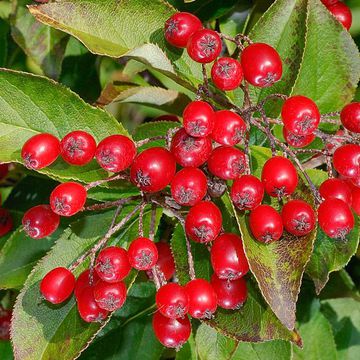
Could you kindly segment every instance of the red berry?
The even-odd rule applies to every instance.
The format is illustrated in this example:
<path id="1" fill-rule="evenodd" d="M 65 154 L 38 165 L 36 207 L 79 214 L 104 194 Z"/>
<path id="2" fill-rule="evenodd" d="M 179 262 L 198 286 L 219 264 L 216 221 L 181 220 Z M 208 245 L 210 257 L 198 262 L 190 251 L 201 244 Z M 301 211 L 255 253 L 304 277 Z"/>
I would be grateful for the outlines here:
<path id="1" fill-rule="evenodd" d="M 352 198 L 351 194 L 351 190 L 348 184 L 343 180 L 336 178 L 332 178 L 334 179 L 328 179 L 321 184 L 319 188 L 320 195 L 325 199 L 330 198 L 337 198 L 347 203 L 347 204 L 351 204 Z"/>
<path id="2" fill-rule="evenodd" d="M 54 136 L 50 134 L 46 133 L 42 133 L 34 136 L 27 140 L 23 146 L 22 150 L 21 155 L 27 168 L 32 169 L 38 170 L 46 167 L 52 164 L 56 160 L 60 153 L 60 143 L 58 139 Z"/>
<path id="3" fill-rule="evenodd" d="M 327 7 L 328 9 L 337 20 L 348 30 L 349 30 L 352 24 L 352 13 L 350 9 L 347 5 L 340 1 L 336 3 Z"/>
<path id="4" fill-rule="evenodd" d="M 175 264 L 171 249 L 168 243 L 160 242 L 159 242 L 155 244 L 157 248 L 158 252 L 158 260 L 156 266 L 159 271 L 161 271 L 164 276 L 165 280 L 168 280 L 172 278 L 175 272 Z"/>
<path id="5" fill-rule="evenodd" d="M 13 311 L 9 310 L 4 309 L 0 304 L 0 340 L 10 340 L 10 330 L 11 324 L 12 312 Z"/>
<path id="6" fill-rule="evenodd" d="M 226 91 L 233 90 L 240 86 L 243 77 L 243 73 L 241 65 L 238 61 L 232 58 L 226 57 L 222 57 L 217 60 L 213 65 L 211 70 L 211 74 L 212 80 L 215 86 L 221 90 Z"/>
<path id="7" fill-rule="evenodd" d="M 322 3 L 327 7 L 336 3 L 340 1 L 341 0 L 321 0 Z"/>
<path id="8" fill-rule="evenodd" d="M 343 126 L 348 130 L 356 133 L 360 133 L 360 102 L 355 102 L 347 105 L 342 109 L 340 116 L 341 121 Z"/>
<path id="9" fill-rule="evenodd" d="M 130 265 L 134 268 L 138 270 L 148 270 L 152 268 L 157 263 L 158 257 L 158 253 L 157 248 L 154 242 L 147 238 L 139 237 L 131 242 L 128 251 L 128 256 Z"/>
<path id="10" fill-rule="evenodd" d="M 282 219 L 285 230 L 291 234 L 298 236 L 303 236 L 308 234 L 315 228 L 316 222 L 316 216 L 314 211 L 312 207 L 306 202 L 302 200 L 290 200 L 283 206 L 282 213 Z"/>
<path id="11" fill-rule="evenodd" d="M 201 63 L 208 63 L 212 62 L 219 56 L 222 49 L 222 44 L 220 36 L 214 31 L 209 29 L 202 29 L 195 32 L 190 38 L 187 44 L 187 51 L 190 57 L 195 61 Z"/>
<path id="12" fill-rule="evenodd" d="M 346 144 L 336 149 L 333 155 L 333 163 L 335 168 L 338 173 L 345 177 L 352 178 L 360 177 L 360 146 L 355 144 Z"/>
<path id="13" fill-rule="evenodd" d="M 183 124 L 184 128 L 188 135 L 195 137 L 203 137 L 207 136 L 212 132 L 214 124 L 214 111 L 210 104 L 204 101 L 193 101 L 187 105 L 183 113 Z"/>
<path id="14" fill-rule="evenodd" d="M 220 279 L 234 280 L 244 276 L 249 270 L 249 265 L 245 255 L 241 238 L 235 234 L 225 233 L 216 238 L 211 248 L 211 263 L 215 273 Z"/>
<path id="15" fill-rule="evenodd" d="M 74 165 L 84 165 L 90 162 L 94 157 L 96 149 L 96 142 L 92 135 L 84 131 L 73 131 L 68 134 L 61 140 L 60 147 L 62 158 L 68 163 Z"/>
<path id="16" fill-rule="evenodd" d="M 156 312 L 153 317 L 152 325 L 155 335 L 162 345 L 169 348 L 175 348 L 179 349 L 186 342 L 190 336 L 191 332 L 191 324 L 188 317 L 173 319 L 163 316 L 160 312 Z"/>
<path id="17" fill-rule="evenodd" d="M 213 203 L 209 201 L 202 201 L 191 208 L 186 218 L 185 223 L 185 227 L 187 235 L 194 241 L 202 243 L 206 243 L 212 241 L 217 237 L 220 232 L 222 224 L 222 216 L 220 211 L 218 207 Z"/>
<path id="18" fill-rule="evenodd" d="M 185 206 L 193 206 L 203 199 L 206 194 L 207 190 L 207 179 L 204 173 L 200 170 L 196 168 L 185 168 L 176 173 L 171 183 L 171 192 L 172 196 L 176 202 L 180 205 Z"/>
<path id="19" fill-rule="evenodd" d="M 288 98 L 283 105 L 281 114 L 284 125 L 288 131 L 296 135 L 304 136 L 312 134 L 317 128 L 320 122 L 320 113 L 317 106 L 313 100 L 304 96 L 299 95 Z"/>
<path id="20" fill-rule="evenodd" d="M 119 282 L 125 278 L 129 273 L 131 269 L 129 262 L 127 253 L 125 249 L 116 246 L 112 246 L 104 249 L 100 252 L 96 260 L 95 268 L 97 273 L 101 280 L 111 283 Z"/>
<path id="21" fill-rule="evenodd" d="M 281 156 L 275 156 L 267 160 L 262 170 L 262 175 L 261 179 L 264 185 L 266 193 L 273 197 L 280 197 L 292 194 L 296 188 L 298 181 L 298 177 L 296 169 L 290 160 Z"/>
<path id="22" fill-rule="evenodd" d="M 313 134 L 306 135 L 304 136 L 300 135 L 296 135 L 290 132 L 284 127 L 283 130 L 283 135 L 285 139 L 286 142 L 291 146 L 297 148 L 302 148 L 308 146 L 314 140 L 316 136 Z"/>
<path id="23" fill-rule="evenodd" d="M 240 278 L 232 281 L 220 279 L 214 273 L 211 278 L 211 283 L 217 296 L 217 303 L 220 307 L 225 309 L 236 310 L 241 308 L 247 298 L 247 287 L 246 282 L 244 278 Z"/>
<path id="24" fill-rule="evenodd" d="M 176 163 L 172 154 L 164 148 L 160 147 L 154 147 L 145 150 L 136 157 L 130 169 L 130 175 L 131 181 L 143 191 L 152 193 L 153 192 L 157 192 L 165 188 L 171 181 L 175 175 L 176 167 Z"/>
<path id="25" fill-rule="evenodd" d="M 126 299 L 127 290 L 125 285 L 122 281 L 115 283 L 109 283 L 99 280 L 93 289 L 94 298 L 98 306 L 102 309 L 109 311 L 114 311 L 122 307 Z"/>
<path id="26" fill-rule="evenodd" d="M 189 302 L 187 293 L 184 287 L 176 283 L 169 283 L 162 286 L 158 291 L 156 295 L 156 304 L 160 313 L 165 316 L 172 319 L 179 318 L 183 318 L 188 311 Z"/>
<path id="27" fill-rule="evenodd" d="M 350 187 L 351 187 L 352 201 L 351 205 L 353 209 L 357 215 L 360 215 L 360 188 L 351 184 Z"/>
<path id="28" fill-rule="evenodd" d="M 25 232 L 32 238 L 36 239 L 40 239 L 46 237 L 50 235 L 56 231 L 60 222 L 60 216 L 52 211 L 50 206 L 46 205 L 38 205 L 28 210 L 24 215 L 22 220 L 22 224 Z"/>
<path id="29" fill-rule="evenodd" d="M 269 45 L 264 43 L 256 43 L 246 47 L 242 52 L 241 57 L 241 63 L 243 70 L 245 79 L 252 85 L 260 87 L 267 87 L 272 85 L 281 79 L 282 75 L 282 61 L 277 51 Z"/>
<path id="30" fill-rule="evenodd" d="M 216 112 L 215 111 L 214 123 L 214 127 L 211 136 L 213 140 L 220 144 L 225 145 L 233 146 L 241 141 L 245 138 L 246 128 L 246 124 L 242 118 L 239 115 L 232 111 L 226 110 L 221 110 Z"/>
<path id="31" fill-rule="evenodd" d="M 210 137 L 197 138 L 190 136 L 186 133 L 185 129 L 181 128 L 176 133 L 172 139 L 171 146 L 171 151 L 175 158 L 178 164 L 184 167 L 198 167 L 207 161 L 210 155 L 212 148 L 212 143 Z"/>
<path id="32" fill-rule="evenodd" d="M 232 200 L 236 207 L 240 210 L 252 210 L 261 203 L 264 195 L 264 187 L 261 181 L 256 177 L 252 175 L 244 175 L 234 181 L 232 186 L 230 195 Z"/>
<path id="33" fill-rule="evenodd" d="M 328 198 L 319 205 L 318 212 L 318 219 L 319 225 L 326 235 L 332 238 L 338 238 L 342 239 L 353 229 L 354 225 L 354 217 L 350 208 L 344 201 L 334 198 Z"/>
<path id="34" fill-rule="evenodd" d="M 264 243 L 268 243 L 279 240 L 282 235 L 283 231 L 283 226 L 282 219 L 278 212 L 272 207 L 264 204 L 257 207 L 250 213 L 249 222 L 250 228 L 253 235 L 257 240 Z"/>
<path id="35" fill-rule="evenodd" d="M 6 209 L 0 208 L 0 237 L 1 237 L 7 234 L 13 227 L 13 222 L 11 214 Z"/>
<path id="36" fill-rule="evenodd" d="M 188 311 L 191 316 L 195 318 L 206 319 L 212 318 L 213 314 L 217 308 L 217 297 L 215 292 L 213 288 L 209 282 L 203 279 L 194 279 L 186 284 L 185 289 L 188 295 L 189 303 L 189 309 Z"/>
<path id="37" fill-rule="evenodd" d="M 48 301 L 54 304 L 58 304 L 61 303 L 70 297 L 74 289 L 75 283 L 75 278 L 73 274 L 67 269 L 63 267 L 57 267 L 46 274 L 42 280 L 40 284 L 40 291 L 43 297 Z"/>
<path id="38" fill-rule="evenodd" d="M 189 39 L 194 32 L 202 28 L 202 23 L 197 17 L 190 13 L 184 12 L 178 12 L 173 15 L 166 21 L 165 26 L 165 37 L 167 41 L 172 45 L 176 47 L 185 48 Z"/>
<path id="39" fill-rule="evenodd" d="M 74 293 L 76 299 L 78 298 L 80 294 L 84 289 L 89 287 L 92 288 L 100 279 L 96 271 L 93 271 L 93 280 L 91 284 L 90 281 L 90 269 L 87 269 L 82 272 L 77 279 L 75 284 Z"/>
<path id="40" fill-rule="evenodd" d="M 79 295 L 77 303 L 78 307 L 78 311 L 82 319 L 86 322 L 102 322 L 108 316 L 108 311 L 100 308 L 95 300 L 93 293 L 93 288 L 87 287 Z"/>
<path id="41" fill-rule="evenodd" d="M 53 190 L 50 196 L 50 201 L 51 209 L 57 214 L 63 216 L 71 216 L 75 214 L 81 210 L 86 202 L 87 192 L 84 186 L 78 183 L 72 182 L 68 182 L 59 185 Z"/>
<path id="42" fill-rule="evenodd" d="M 9 171 L 9 165 L 11 164 L 4 163 L 0 163 L 0 180 L 1 180 L 6 177 Z"/>
<path id="43" fill-rule="evenodd" d="M 207 162 L 209 171 L 214 175 L 222 179 L 226 180 L 235 179 L 241 176 L 245 172 L 246 168 L 246 163 L 245 154 L 240 150 L 234 147 L 226 146 L 221 146 L 214 149 L 211 154 Z"/>
<path id="44" fill-rule="evenodd" d="M 107 137 L 100 142 L 97 147 L 95 154 L 96 159 L 100 166 L 106 170 L 112 172 L 120 172 L 128 168 L 132 163 L 136 155 L 136 149 L 135 145 L 133 141 L 127 137 L 122 135 L 113 135 Z"/>

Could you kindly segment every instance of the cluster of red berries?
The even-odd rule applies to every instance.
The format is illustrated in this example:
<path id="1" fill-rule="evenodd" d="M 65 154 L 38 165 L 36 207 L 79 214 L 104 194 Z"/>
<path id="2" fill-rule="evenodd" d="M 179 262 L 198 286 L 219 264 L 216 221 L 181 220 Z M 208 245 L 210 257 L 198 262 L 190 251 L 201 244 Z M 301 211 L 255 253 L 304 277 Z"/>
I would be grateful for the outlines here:
<path id="1" fill-rule="evenodd" d="M 348 30 L 350 29 L 352 22 L 352 14 L 350 8 L 343 2 L 339 0 L 321 0 L 322 2 L 337 20 Z"/>
<path id="2" fill-rule="evenodd" d="M 11 215 L 8 210 L 1 207 L 0 208 L 0 237 L 1 237 L 5 235 L 12 230 L 13 226 L 13 221 Z M 0 180 L 4 179 L 7 175 L 9 171 L 9 164 L 0 164 Z M 1 193 L 0 195 L 0 207 L 1 205 L 1 200 L 2 202 Z"/>

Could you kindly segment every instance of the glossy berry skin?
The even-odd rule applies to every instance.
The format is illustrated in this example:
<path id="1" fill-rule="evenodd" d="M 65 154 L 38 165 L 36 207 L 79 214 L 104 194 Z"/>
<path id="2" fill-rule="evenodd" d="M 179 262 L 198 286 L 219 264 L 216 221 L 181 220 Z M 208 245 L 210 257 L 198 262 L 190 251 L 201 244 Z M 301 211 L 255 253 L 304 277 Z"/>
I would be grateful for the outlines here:
<path id="1" fill-rule="evenodd" d="M 211 72 L 211 77 L 214 84 L 217 88 L 223 91 L 228 91 L 233 90 L 240 86 L 241 82 L 243 78 L 243 73 L 241 65 L 238 61 L 232 58 L 227 57 L 223 57 L 215 61 L 212 67 Z"/>
<path id="2" fill-rule="evenodd" d="M 87 269 L 82 272 L 76 280 L 74 291 L 74 295 L 76 299 L 78 298 L 80 294 L 84 289 L 89 287 L 92 288 L 95 286 L 100 279 L 96 271 L 93 271 L 93 280 L 91 284 L 90 281 L 90 269 Z"/>
<path id="3" fill-rule="evenodd" d="M 73 274 L 67 269 L 63 267 L 57 267 L 52 270 L 45 275 L 40 284 L 40 291 L 42 295 L 45 299 L 53 304 L 57 304 L 61 303 L 70 297 L 74 289 L 75 283 L 75 278 Z"/>
<path id="4" fill-rule="evenodd" d="M 5 163 L 0 164 L 0 180 L 4 179 L 7 175 L 9 171 L 9 164 Z"/>
<path id="5" fill-rule="evenodd" d="M 312 207 L 306 202 L 302 200 L 290 200 L 283 206 L 281 215 L 284 227 L 287 232 L 296 236 L 303 236 L 308 234 L 315 228 L 316 222 L 316 216 L 314 211 Z"/>
<path id="6" fill-rule="evenodd" d="M 246 300 L 248 294 L 246 282 L 245 278 L 241 278 L 234 280 L 230 281 L 218 278 L 214 273 L 211 278 L 211 284 L 214 290 L 217 295 L 217 302 L 218 306 L 225 309 L 234 310 L 240 309 Z"/>
<path id="7" fill-rule="evenodd" d="M 93 288 L 87 286 L 80 294 L 77 300 L 78 311 L 81 317 L 84 321 L 89 323 L 94 322 L 101 322 L 107 318 L 109 311 L 100 308 L 95 300 L 93 292 Z"/>
<path id="8" fill-rule="evenodd" d="M 171 193 L 173 198 L 179 205 L 184 206 L 193 206 L 202 200 L 206 194 L 207 190 L 207 179 L 204 173 L 200 169 L 196 168 L 185 168 L 176 173 L 171 183 Z"/>
<path id="9" fill-rule="evenodd" d="M 202 29 L 202 23 L 197 17 L 190 13 L 184 12 L 178 12 L 173 15 L 166 21 L 164 30 L 164 34 L 167 42 L 176 47 L 185 48 L 192 34 L 198 30 Z"/>
<path id="10" fill-rule="evenodd" d="M 264 204 L 257 207 L 250 213 L 249 222 L 250 228 L 254 237 L 259 241 L 264 243 L 268 243 L 279 240 L 282 235 L 283 231 L 283 224 L 282 219 L 279 213 L 272 207 Z"/>
<path id="11" fill-rule="evenodd" d="M 336 149 L 333 155 L 333 164 L 337 172 L 343 176 L 349 178 L 355 178 L 360 176 L 360 146 L 355 144 L 346 144 Z"/>
<path id="12" fill-rule="evenodd" d="M 133 141 L 127 137 L 122 135 L 112 135 L 103 139 L 98 145 L 95 154 L 96 159 L 99 165 L 104 169 L 110 172 L 120 172 L 128 168 L 132 163 L 136 155 L 136 149 L 135 145 Z"/>
<path id="13" fill-rule="evenodd" d="M 341 200 L 333 198 L 330 198 L 323 201 L 320 205 L 318 209 L 318 219 L 319 225 L 324 232 L 331 238 L 335 238 L 344 239 L 347 234 L 353 229 L 354 225 L 354 217 L 349 205 Z"/>
<path id="14" fill-rule="evenodd" d="M 60 153 L 60 143 L 58 139 L 54 136 L 50 134 L 46 133 L 42 133 L 32 137 L 26 141 L 22 148 L 21 155 L 25 165 L 27 168 L 37 170 L 44 168 L 52 164 L 56 160 Z"/>
<path id="15" fill-rule="evenodd" d="M 58 214 L 54 213 L 49 205 L 39 205 L 29 209 L 24 215 L 22 220 L 22 224 L 25 231 L 29 237 L 36 239 L 40 239 L 46 237 L 50 235 L 56 231 L 58 227 L 60 222 L 60 218 Z"/>
<path id="16" fill-rule="evenodd" d="M 322 3 L 327 7 L 336 3 L 340 1 L 341 0 L 321 0 Z"/>
<path id="17" fill-rule="evenodd" d="M 131 268 L 126 250 L 122 248 L 114 246 L 112 246 L 104 249 L 100 252 L 96 260 L 95 267 L 97 273 L 100 279 L 107 282 L 112 283 L 118 282 L 124 279 L 130 272 Z"/>
<path id="18" fill-rule="evenodd" d="M 337 20 L 348 30 L 351 28 L 352 22 L 352 13 L 350 9 L 347 5 L 342 2 L 339 1 L 339 2 L 327 7 L 328 9 Z"/>
<path id="19" fill-rule="evenodd" d="M 207 161 L 211 153 L 212 149 L 212 143 L 210 137 L 197 138 L 189 136 L 183 128 L 182 128 L 177 131 L 172 140 L 171 145 L 171 152 L 174 156 L 177 163 L 183 167 L 198 167 L 203 164 Z"/>
<path id="20" fill-rule="evenodd" d="M 266 161 L 265 165 L 263 166 L 261 179 L 264 185 L 266 193 L 273 197 L 280 197 L 292 194 L 296 188 L 298 181 L 298 177 L 296 169 L 290 160 L 281 156 L 275 156 Z"/>
<path id="21" fill-rule="evenodd" d="M 213 133 L 211 135 L 212 139 L 221 145 L 225 145 L 232 146 L 240 142 L 244 139 L 246 131 L 246 124 L 242 118 L 237 114 L 232 111 L 226 110 L 222 110 L 215 112 Z"/>
<path id="22" fill-rule="evenodd" d="M 283 135 L 286 142 L 291 146 L 295 148 L 302 148 L 307 146 L 312 143 L 316 136 L 314 134 L 304 135 L 306 136 L 296 135 L 290 132 L 284 127 L 283 130 Z"/>
<path id="23" fill-rule="evenodd" d="M 152 323 L 153 329 L 156 337 L 160 342 L 160 343 L 166 347 L 180 349 L 183 344 L 187 341 L 190 336 L 191 332 L 191 324 L 187 316 L 183 318 L 173 319 L 163 316 L 160 312 L 155 312 Z"/>
<path id="24" fill-rule="evenodd" d="M 214 149 L 211 154 L 209 158 L 207 163 L 209 171 L 214 175 L 224 180 L 228 180 L 235 179 L 239 177 L 245 172 L 246 168 L 246 163 L 245 154 L 240 150 L 234 147 L 226 146 L 221 146 Z"/>
<path id="25" fill-rule="evenodd" d="M 64 160 L 68 163 L 72 165 L 76 165 L 80 166 L 89 163 L 94 157 L 96 149 L 96 142 L 92 135 L 84 131 L 73 131 L 68 134 L 61 140 L 60 145 L 61 155 Z"/>
<path id="26" fill-rule="evenodd" d="M 130 265 L 134 268 L 138 270 L 148 270 L 152 268 L 157 262 L 158 258 L 158 253 L 157 248 L 154 242 L 147 238 L 143 237 L 138 237 L 132 241 L 129 247 L 128 252 L 128 256 Z"/>
<path id="27" fill-rule="evenodd" d="M 269 45 L 264 43 L 255 43 L 248 46 L 242 51 L 241 58 L 241 63 L 243 70 L 245 79 L 251 84 L 258 87 L 269 87 L 282 78 L 282 61 L 277 51 Z"/>
<path id="28" fill-rule="evenodd" d="M 1 237 L 7 234 L 13 227 L 13 222 L 11 214 L 5 209 L 1 208 L 0 209 L 0 237 Z"/>
<path id="29" fill-rule="evenodd" d="M 245 275 L 249 270 L 249 265 L 245 255 L 241 238 L 235 234 L 225 233 L 216 238 L 211 248 L 211 263 L 215 273 L 220 279 L 235 280 Z"/>
<path id="30" fill-rule="evenodd" d="M 175 174 L 176 168 L 176 164 L 174 156 L 169 151 L 164 148 L 158 147 L 154 147 L 145 150 L 136 157 L 130 169 L 130 176 L 132 183 L 136 185 L 140 189 L 145 192 L 154 193 L 152 192 L 157 192 L 165 188 L 172 180 Z"/>
<path id="31" fill-rule="evenodd" d="M 356 133 L 360 133 L 360 102 L 354 102 L 345 106 L 342 110 L 340 114 L 340 118 L 343 126 L 348 130 Z"/>
<path id="32" fill-rule="evenodd" d="M 161 271 L 163 273 L 164 277 L 167 281 L 172 278 L 175 272 L 175 266 L 174 259 L 172 254 L 171 249 L 168 243 L 160 242 L 159 242 L 155 244 L 157 248 L 158 252 L 158 260 L 156 265 L 157 269 Z"/>
<path id="33" fill-rule="evenodd" d="M 203 279 L 194 279 L 186 284 L 185 289 L 188 295 L 189 301 L 189 308 L 188 312 L 193 318 L 204 319 L 210 319 L 213 315 L 217 308 L 217 297 L 215 292 L 213 288 L 209 282 Z"/>
<path id="34" fill-rule="evenodd" d="M 352 200 L 351 206 L 352 208 L 359 217 L 360 213 L 360 188 L 350 183 L 349 186 L 351 188 Z"/>
<path id="35" fill-rule="evenodd" d="M 184 110 L 183 115 L 183 125 L 185 130 L 188 135 L 195 137 L 206 137 L 212 132 L 214 124 L 214 111 L 210 104 L 204 101 L 194 101 L 189 103 Z"/>
<path id="36" fill-rule="evenodd" d="M 304 136 L 312 134 L 317 128 L 320 122 L 320 113 L 317 106 L 313 100 L 304 96 L 299 95 L 288 98 L 283 105 L 281 114 L 284 125 L 288 131 L 296 135 Z"/>
<path id="37" fill-rule="evenodd" d="M 63 216 L 71 216 L 75 214 L 80 211 L 83 207 L 86 201 L 87 196 L 87 192 L 84 186 L 78 183 L 72 182 L 68 182 L 59 185 L 53 190 L 50 196 L 50 205 L 52 210 L 57 214 Z"/>
<path id="38" fill-rule="evenodd" d="M 234 181 L 231 190 L 230 195 L 232 200 L 236 207 L 240 210 L 252 210 L 261 203 L 264 195 L 264 186 L 260 180 L 256 177 L 252 175 L 244 175 Z"/>
<path id="39" fill-rule="evenodd" d="M 156 304 L 160 313 L 166 317 L 174 319 L 179 318 L 183 318 L 187 314 L 189 305 L 189 301 L 187 293 L 184 287 L 176 283 L 168 283 L 162 286 L 158 291 L 156 295 Z"/>
<path id="40" fill-rule="evenodd" d="M 99 280 L 93 289 L 94 298 L 98 306 L 102 309 L 109 311 L 114 311 L 122 307 L 126 299 L 127 290 L 125 285 L 122 281 L 115 283 L 109 283 Z"/>
<path id="41" fill-rule="evenodd" d="M 213 203 L 209 201 L 202 201 L 191 208 L 185 220 L 185 228 L 186 232 L 190 239 L 197 242 L 203 243 L 207 243 L 214 240 L 220 232 L 222 224 L 222 216 L 220 211 L 218 207 Z"/>
<path id="42" fill-rule="evenodd" d="M 336 198 L 341 200 L 348 204 L 351 204 L 352 200 L 351 188 L 350 187 L 346 181 L 336 178 L 332 178 L 326 180 L 320 185 L 319 190 L 321 196 L 325 199 L 332 198 Z"/>
<path id="43" fill-rule="evenodd" d="M 187 44 L 187 51 L 190 58 L 197 62 L 202 63 L 209 63 L 214 61 L 220 54 L 222 47 L 222 43 L 219 35 L 215 31 L 208 29 L 202 29 L 195 32 L 190 38 Z"/>

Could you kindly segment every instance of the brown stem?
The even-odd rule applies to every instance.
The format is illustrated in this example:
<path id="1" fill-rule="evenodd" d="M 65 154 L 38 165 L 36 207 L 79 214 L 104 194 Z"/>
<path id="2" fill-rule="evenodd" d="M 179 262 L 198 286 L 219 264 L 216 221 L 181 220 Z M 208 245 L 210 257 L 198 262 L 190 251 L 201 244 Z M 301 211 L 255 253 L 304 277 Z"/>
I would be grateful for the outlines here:
<path id="1" fill-rule="evenodd" d="M 151 142 L 157 141 L 160 140 L 166 140 L 166 136 L 162 135 L 158 135 L 160 136 L 156 136 L 149 138 L 148 138 L 138 141 L 135 143 L 137 148 L 141 147 L 142 146 Z"/>
<path id="2" fill-rule="evenodd" d="M 209 96 L 210 94 L 209 88 L 209 84 L 207 75 L 206 66 L 205 64 L 200 65 L 202 66 L 203 83 L 203 88 L 206 96 Z"/>
<path id="3" fill-rule="evenodd" d="M 127 180 L 129 180 L 129 176 L 126 174 L 120 174 L 104 179 L 95 181 L 90 183 L 85 186 L 86 190 L 93 188 L 108 182 L 124 179 Z"/>
<path id="4" fill-rule="evenodd" d="M 132 202 L 130 201 L 135 201 L 141 199 L 141 196 L 132 196 L 130 197 L 121 199 L 114 201 L 110 201 L 102 203 L 91 205 L 83 208 L 82 211 L 93 211 L 102 210 L 126 204 Z"/>
<path id="5" fill-rule="evenodd" d="M 140 207 L 139 212 L 139 220 L 138 231 L 139 237 L 144 237 L 144 228 L 143 223 L 144 211 L 146 204 L 147 203 L 143 202 Z"/>

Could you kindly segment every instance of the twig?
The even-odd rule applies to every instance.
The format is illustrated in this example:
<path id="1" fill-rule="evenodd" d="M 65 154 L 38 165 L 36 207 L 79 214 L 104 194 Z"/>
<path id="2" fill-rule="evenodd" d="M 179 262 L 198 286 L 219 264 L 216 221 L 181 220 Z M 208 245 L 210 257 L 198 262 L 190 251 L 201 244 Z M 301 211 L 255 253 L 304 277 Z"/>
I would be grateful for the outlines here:
<path id="1" fill-rule="evenodd" d="M 141 147 L 142 146 L 151 142 L 152 142 L 160 140 L 166 140 L 166 136 L 164 135 L 158 135 L 160 136 L 156 136 L 149 138 L 145 138 L 147 139 L 140 140 L 135 143 L 137 148 Z"/>
<path id="2" fill-rule="evenodd" d="M 141 196 L 129 196 L 131 197 L 121 199 L 114 201 L 110 201 L 102 203 L 91 205 L 83 208 L 82 211 L 91 211 L 102 210 L 126 204 L 132 202 L 130 201 L 135 201 L 141 199 Z"/>
<path id="3" fill-rule="evenodd" d="M 140 207 L 139 212 L 139 220 L 138 231 L 139 237 L 144 237 L 144 230 L 143 223 L 144 211 L 146 204 L 147 203 L 143 202 Z"/>
<path id="4" fill-rule="evenodd" d="M 104 179 L 98 180 L 90 183 L 85 186 L 86 190 L 93 188 L 108 182 L 124 179 L 125 180 L 129 180 L 129 176 L 126 174 L 120 174 Z"/>

